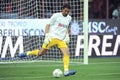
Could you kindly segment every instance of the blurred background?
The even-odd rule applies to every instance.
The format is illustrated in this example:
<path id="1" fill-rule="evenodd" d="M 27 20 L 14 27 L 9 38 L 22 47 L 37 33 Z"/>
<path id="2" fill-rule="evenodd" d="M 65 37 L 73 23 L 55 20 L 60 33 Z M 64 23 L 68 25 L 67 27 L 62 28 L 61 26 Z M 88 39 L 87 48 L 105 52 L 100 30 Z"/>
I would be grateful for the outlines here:
<path id="1" fill-rule="evenodd" d="M 58 5 L 62 5 L 62 2 L 66 2 L 69 1 L 69 2 L 72 0 L 57 0 L 57 3 L 56 0 L 49 0 L 51 1 L 47 0 L 0 0 L 0 12 L 1 18 L 12 18 L 10 17 L 15 18 L 18 14 L 19 16 L 18 18 L 23 18 L 26 17 L 26 16 L 22 16 L 20 17 L 20 16 L 20 15 L 24 14 L 28 13 L 26 14 L 31 18 L 46 18 L 50 17 L 53 12 L 55 11 L 52 11 L 56 8 L 58 8 L 59 11 L 60 9 L 56 6 Z M 89 0 L 89 19 L 116 19 L 120 18 L 120 0 Z M 79 0 L 75 1 L 73 1 L 78 3 L 74 3 L 72 4 L 77 4 L 81 2 L 83 0 Z"/>
<path id="2" fill-rule="evenodd" d="M 84 12 L 84 6 L 83 1 L 85 0 L 0 0 L 0 36 L 30 36 L 28 37 L 33 36 L 44 35 L 45 33 L 45 26 L 47 22 L 47 21 L 51 16 L 52 14 L 56 12 L 60 12 L 63 4 L 66 2 L 67 2 L 71 5 L 72 9 L 70 15 L 72 16 L 71 27 L 71 33 L 70 31 L 71 39 L 71 54 L 73 51 L 73 55 L 75 51 L 75 47 L 72 46 L 76 46 L 77 38 L 76 40 L 77 35 L 83 35 L 84 29 L 84 24 L 83 20 Z M 119 38 L 120 34 L 120 0 L 89 0 L 89 14 L 88 12 L 89 18 L 89 24 L 88 22 L 89 31 L 88 29 L 89 35 L 89 41 L 94 41 L 90 43 L 89 42 L 90 46 L 89 56 L 120 56 L 120 48 L 119 44 L 120 44 Z M 32 49 L 34 48 L 32 47 L 28 49 L 24 46 L 25 47 L 25 51 Z M 30 43 L 37 40 L 39 40 L 35 38 L 36 40 L 32 40 L 28 43 Z M 33 45 L 36 46 L 36 44 L 35 43 L 29 45 Z M 3 49 L 3 45 L 0 46 L 2 46 L 1 49 Z M 16 41 L 16 38 L 13 40 Z M 5 51 L 3 50 L 0 52 Z M 106 46 L 103 45 L 106 44 Z M 94 40 L 93 38 L 94 36 Z"/>

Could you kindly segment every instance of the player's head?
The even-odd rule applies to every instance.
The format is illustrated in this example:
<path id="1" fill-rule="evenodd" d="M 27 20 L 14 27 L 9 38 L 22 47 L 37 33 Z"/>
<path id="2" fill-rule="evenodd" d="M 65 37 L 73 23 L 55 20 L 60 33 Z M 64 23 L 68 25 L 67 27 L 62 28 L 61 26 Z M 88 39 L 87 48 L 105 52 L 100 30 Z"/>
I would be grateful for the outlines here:
<path id="1" fill-rule="evenodd" d="M 69 4 L 64 4 L 62 8 L 62 13 L 65 18 L 69 13 L 71 8 Z"/>

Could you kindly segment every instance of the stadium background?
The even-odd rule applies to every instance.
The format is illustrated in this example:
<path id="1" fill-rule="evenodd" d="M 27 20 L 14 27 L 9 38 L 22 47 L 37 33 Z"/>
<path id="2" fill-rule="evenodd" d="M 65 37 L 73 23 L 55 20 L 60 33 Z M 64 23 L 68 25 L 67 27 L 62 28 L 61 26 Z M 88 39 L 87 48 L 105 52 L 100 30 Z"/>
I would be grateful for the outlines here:
<path id="1" fill-rule="evenodd" d="M 120 78 L 120 67 L 119 69 L 120 63 L 120 24 L 119 19 L 112 19 L 112 12 L 116 5 L 120 4 L 120 0 L 89 0 L 89 43 L 91 47 L 89 53 L 89 63 L 88 65 L 84 65 L 77 63 L 70 63 L 70 69 L 74 69 L 77 70 L 77 74 L 75 76 L 58 78 L 60 79 L 58 80 L 119 80 Z M 3 57 L 11 56 L 10 51 L 10 47 L 13 49 L 11 49 L 11 53 L 18 53 L 19 49 L 15 48 L 14 46 L 18 44 L 16 44 L 15 44 L 18 37 L 14 36 L 19 34 L 13 32 L 15 31 L 23 29 L 23 37 L 19 37 L 18 43 L 19 43 L 19 47 L 20 45 L 21 40 L 28 41 L 24 43 L 27 46 L 24 46 L 25 50 L 30 50 L 34 48 L 39 47 L 42 43 L 37 42 L 38 38 L 38 36 L 29 36 L 27 39 L 26 35 L 30 35 L 39 34 L 44 35 L 44 30 L 41 29 L 39 32 L 37 29 L 37 33 L 31 33 L 29 34 L 27 30 L 33 31 L 34 28 L 30 28 L 29 24 L 30 25 L 31 25 L 28 19 L 32 19 L 38 18 L 39 20 L 45 18 L 49 18 L 51 14 L 46 13 L 46 9 L 52 9 L 52 8 L 48 6 L 56 6 L 55 8 L 59 9 L 58 4 L 62 5 L 63 4 L 58 2 L 73 1 L 78 1 L 75 3 L 71 3 L 77 5 L 82 3 L 78 2 L 81 0 L 58 0 L 55 2 L 56 0 L 0 0 L 0 58 L 2 54 Z M 0 80 L 49 80 L 55 80 L 57 79 L 52 77 L 52 71 L 57 68 L 59 68 L 63 71 L 63 64 L 61 63 L 57 63 L 57 61 L 53 62 L 31 62 L 30 64 L 28 59 L 25 59 L 26 63 L 22 62 L 18 59 L 16 63 L 14 63 L 13 59 L 9 61 L 6 64 L 6 60 L 1 63 L 0 66 Z M 70 42 L 70 47 L 76 46 L 77 39 L 77 35 L 82 33 L 83 29 L 83 27 L 79 24 L 78 20 L 83 18 L 81 14 L 81 17 L 77 14 L 81 11 L 77 10 L 79 11 L 76 13 L 73 10 L 73 14 L 72 17 L 74 17 L 74 21 L 73 19 L 72 24 L 71 37 L 72 35 L 71 40 L 75 42 Z M 101 7 L 99 3 L 103 3 L 101 11 L 97 12 L 99 14 L 98 16 L 95 12 L 94 14 L 96 8 L 99 8 L 93 6 L 97 6 Z M 41 6 L 43 1 L 48 2 L 50 1 L 52 3 L 45 4 L 45 9 L 42 8 Z M 38 8 L 40 8 L 41 9 L 31 8 L 37 3 L 34 1 L 37 1 Z M 41 23 L 37 25 L 35 20 L 34 22 L 33 20 L 34 25 L 39 26 Z M 40 36 L 40 40 L 43 40 L 44 36 Z M 71 52 L 74 53 L 74 48 L 72 48 Z M 78 6 L 73 8 L 76 9 L 80 7 Z M 36 41 L 35 43 L 31 44 L 30 43 L 34 41 Z M 5 46 L 5 42 L 7 45 L 7 49 Z M 7 50 L 3 50 L 4 46 Z M 16 29 L 15 27 L 16 26 L 20 29 Z M 33 39 L 34 37 L 34 40 L 30 40 L 31 38 Z M 34 46 L 32 47 L 27 47 L 29 46 Z M 3 55 L 3 53 L 7 53 L 8 53 Z M 20 24 L 18 23 L 23 23 L 24 24 Z M 38 44 L 39 45 L 34 45 L 34 44 Z M 61 59 L 61 55 L 56 55 L 60 56 Z M 97 2 L 97 4 L 93 3 Z M 26 16 L 26 12 L 27 10 L 27 14 Z M 27 21 L 23 20 L 27 19 Z M 14 58 L 14 54 L 12 55 Z M 28 25 L 25 24 L 28 23 Z M 11 41 L 11 43 L 8 42 Z M 20 5 L 23 4 L 25 5 Z M 13 7 L 16 6 L 18 7 Z M 35 12 L 37 11 L 38 13 Z M 22 27 L 21 29 L 19 28 Z M 2 62 L 1 58 L 0 59 Z"/>
<path id="2" fill-rule="evenodd" d="M 52 14 L 53 13 L 59 11 L 63 3 L 66 2 L 67 0 L 58 0 L 62 3 L 58 3 L 53 0 L 52 1 L 42 0 L 35 0 L 37 1 L 31 0 L 30 1 L 24 0 L 17 1 L 15 0 L 1 0 L 0 5 L 0 27 L 1 25 L 0 34 L 2 36 L 24 36 L 44 35 L 45 31 L 44 33 L 45 24 L 47 23 L 47 17 L 48 19 Z M 120 1 L 118 0 L 113 1 L 111 0 L 89 0 L 89 28 L 88 33 L 89 31 L 89 38 L 91 38 L 90 36 L 95 35 L 97 35 L 100 39 L 98 47 L 97 45 L 96 47 L 98 50 L 95 49 L 95 46 L 92 46 L 89 52 L 90 52 L 89 56 L 119 56 L 120 54 L 120 50 L 119 46 L 120 42 L 118 41 L 120 37 L 119 38 L 120 31 L 120 27 L 119 19 L 112 19 L 112 17 L 111 15 L 113 10 L 116 6 L 120 4 Z M 83 5 L 83 2 L 79 0 L 74 1 L 73 4 L 70 0 L 68 0 L 68 2 L 71 2 L 70 4 L 72 5 L 76 5 L 77 6 L 72 6 L 73 10 L 72 9 L 72 14 L 73 20 L 71 24 L 71 35 L 69 36 L 72 36 L 71 41 L 73 41 L 74 39 L 74 43 L 71 42 L 70 45 L 71 43 L 70 47 L 76 47 L 76 36 L 82 33 L 83 33 L 83 24 L 80 24 L 80 20 L 83 20 L 83 9 L 79 6 Z M 1 56 L 3 55 L 4 57 L 11 54 L 9 49 L 7 50 L 3 50 L 5 42 L 7 38 L 4 37 L 2 42 L 1 45 Z M 28 43 L 26 43 L 24 44 L 25 48 L 24 51 L 27 51 L 35 48 L 41 45 L 42 42 L 36 42 L 37 46 L 33 45 L 33 47 L 28 49 L 27 46 L 29 46 Z M 38 21 L 41 23 L 36 24 L 37 20 L 35 21 L 32 19 L 46 19 L 45 21 Z M 104 38 L 105 35 L 110 35 L 113 37 L 111 38 Z M 97 41 L 95 37 L 91 43 L 92 44 L 96 44 L 95 41 Z M 75 53 L 75 49 L 72 49 L 71 52 L 73 54 Z M 103 46 L 104 42 L 110 46 Z M 18 55 L 19 52 L 18 51 L 19 49 L 15 51 Z M 96 2 L 101 3 L 97 6 Z M 32 20 L 22 20 L 24 19 L 30 19 Z M 32 40 L 28 42 L 30 43 L 33 42 Z M 103 42 L 104 39 L 106 39 L 106 43 L 105 41 Z M 29 21 L 33 20 L 33 23 Z M 96 15 L 96 10 L 98 10 L 97 13 Z M 111 5 L 113 5 L 112 9 L 111 6 Z M 26 40 L 26 38 L 24 37 L 25 39 L 23 40 Z M 37 7 L 35 6 L 36 4 L 37 6 Z M 104 10 L 104 11 L 101 10 L 105 9 Z M 40 25 L 40 30 L 39 28 Z M 17 31 L 19 32 L 14 32 Z M 8 54 L 5 53 L 7 52 Z M 31 30 L 31 34 L 30 32 Z"/>

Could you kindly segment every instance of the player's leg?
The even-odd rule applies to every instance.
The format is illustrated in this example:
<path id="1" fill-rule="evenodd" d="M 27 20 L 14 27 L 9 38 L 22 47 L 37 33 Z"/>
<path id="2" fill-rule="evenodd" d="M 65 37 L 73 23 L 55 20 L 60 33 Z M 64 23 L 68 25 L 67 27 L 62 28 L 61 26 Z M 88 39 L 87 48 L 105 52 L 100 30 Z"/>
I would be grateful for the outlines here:
<path id="1" fill-rule="evenodd" d="M 45 54 L 50 47 L 51 45 L 51 41 L 50 43 L 46 45 L 46 44 L 43 43 L 42 48 L 30 51 L 27 52 L 28 57 L 30 55 L 41 56 Z"/>
<path id="2" fill-rule="evenodd" d="M 60 49 L 63 54 L 63 61 L 64 67 L 64 71 L 68 71 L 69 69 L 69 63 L 70 57 L 69 52 L 67 47 L 67 49 L 65 48 L 60 48 Z"/>
<path id="3" fill-rule="evenodd" d="M 30 55 L 40 56 L 44 55 L 51 46 L 51 42 L 48 44 L 43 43 L 42 48 L 30 51 L 27 52 L 28 57 Z"/>
<path id="4" fill-rule="evenodd" d="M 48 42 L 50 43 L 48 44 L 43 43 L 42 48 L 39 50 L 38 55 L 39 56 L 40 56 L 44 55 L 47 51 L 49 49 L 53 46 L 56 45 L 56 42 L 54 38 L 50 40 L 52 41 Z"/>
<path id="5" fill-rule="evenodd" d="M 77 72 L 74 70 L 69 70 L 69 59 L 70 61 L 69 49 L 67 48 L 60 48 L 60 50 L 61 50 L 63 54 L 63 58 L 64 70 L 64 76 L 68 76 L 73 75 Z"/>
<path id="6" fill-rule="evenodd" d="M 34 49 L 36 50 L 28 51 L 27 51 L 26 55 L 29 56 L 29 55 L 33 55 L 38 56 L 39 49 Z"/>
<path id="7" fill-rule="evenodd" d="M 34 56 L 32 55 L 37 56 L 41 56 L 46 53 L 46 51 L 49 49 L 42 48 L 39 50 L 40 49 L 35 49 L 30 51 L 24 52 L 19 54 L 18 57 L 21 58 L 29 56 Z"/>
<path id="8" fill-rule="evenodd" d="M 46 53 L 48 49 L 44 48 L 41 48 L 38 53 L 38 56 L 41 56 L 45 54 Z"/>
<path id="9" fill-rule="evenodd" d="M 42 47 L 40 50 L 38 49 L 30 51 L 27 52 L 27 56 L 33 55 L 37 56 L 41 56 L 45 54 L 46 53 L 48 49 Z"/>
<path id="10" fill-rule="evenodd" d="M 41 56 L 45 54 L 49 48 L 50 48 L 54 45 L 56 44 L 54 40 L 55 39 L 50 39 L 52 40 L 48 43 L 50 44 L 47 44 L 43 43 L 42 48 L 38 49 L 33 49 L 35 50 L 25 52 L 18 55 L 18 57 L 23 58 L 21 57 L 31 56 L 29 55 Z"/>
<path id="11" fill-rule="evenodd" d="M 68 76 L 73 75 L 77 72 L 74 70 L 69 70 L 69 64 L 70 56 L 69 49 L 67 45 L 64 41 L 58 40 L 57 44 L 58 42 L 58 48 L 60 48 L 60 49 L 63 54 L 63 58 L 64 70 L 64 76 Z"/>

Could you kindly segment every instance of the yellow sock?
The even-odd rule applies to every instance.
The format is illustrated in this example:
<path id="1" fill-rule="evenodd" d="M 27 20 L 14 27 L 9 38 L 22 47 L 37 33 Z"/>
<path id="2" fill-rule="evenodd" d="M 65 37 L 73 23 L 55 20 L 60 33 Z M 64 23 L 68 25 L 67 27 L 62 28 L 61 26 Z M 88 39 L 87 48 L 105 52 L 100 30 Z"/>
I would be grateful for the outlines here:
<path id="1" fill-rule="evenodd" d="M 27 55 L 33 55 L 38 56 L 38 54 L 39 50 L 37 49 L 30 51 L 27 52 Z"/>
<path id="2" fill-rule="evenodd" d="M 66 54 L 63 56 L 64 69 L 64 71 L 68 71 L 69 69 L 68 70 L 69 66 L 69 62 L 70 56 Z"/>

